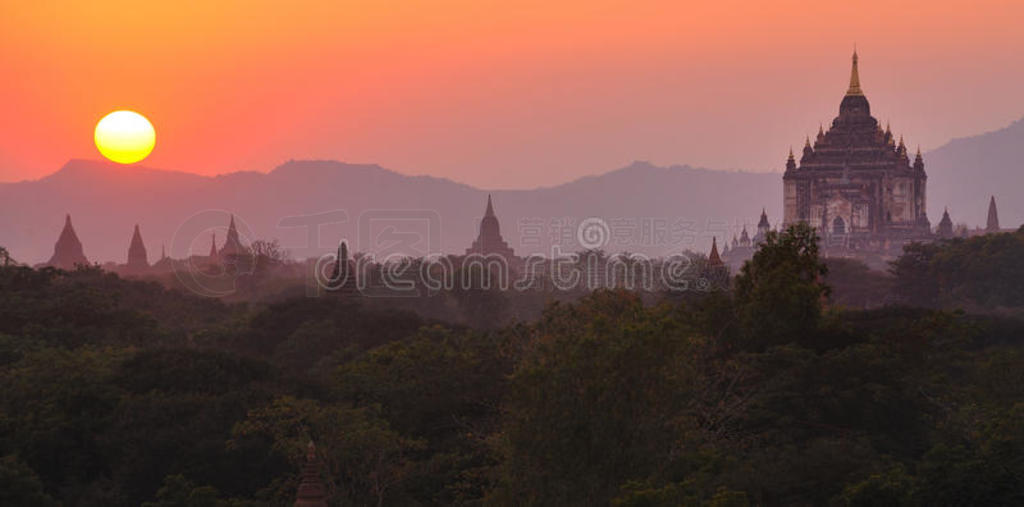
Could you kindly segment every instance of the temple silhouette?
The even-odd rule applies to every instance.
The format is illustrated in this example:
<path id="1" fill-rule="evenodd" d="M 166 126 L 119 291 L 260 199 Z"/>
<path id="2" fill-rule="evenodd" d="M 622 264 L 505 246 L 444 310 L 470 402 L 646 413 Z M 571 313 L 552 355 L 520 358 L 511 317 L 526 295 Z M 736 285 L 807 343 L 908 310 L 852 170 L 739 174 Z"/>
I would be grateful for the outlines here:
<path id="1" fill-rule="evenodd" d="M 858 66 L 858 55 L 854 51 L 848 89 L 840 104 L 839 113 L 827 131 L 820 127 L 814 142 L 807 138 L 798 164 L 791 149 L 783 178 L 783 227 L 802 221 L 816 229 L 826 248 L 836 252 L 865 250 L 897 254 L 906 242 L 931 239 L 932 233 L 926 213 L 926 188 L 927 176 L 920 149 L 912 162 L 902 136 L 897 140 L 888 125 L 883 130 L 871 113 L 870 104 L 861 87 Z"/>
<path id="2" fill-rule="evenodd" d="M 86 266 L 90 265 L 89 260 L 85 257 L 83 247 L 73 227 L 70 214 L 66 214 L 65 223 L 63 228 L 54 247 L 54 252 L 51 258 L 45 264 L 45 265 L 67 270 L 72 270 L 79 266 Z"/>
<path id="3" fill-rule="evenodd" d="M 466 255 L 476 254 L 479 255 L 497 255 L 509 260 L 515 257 L 513 250 L 501 236 L 499 222 L 494 210 L 491 195 L 488 195 L 485 213 L 480 223 L 478 237 L 466 251 Z"/>

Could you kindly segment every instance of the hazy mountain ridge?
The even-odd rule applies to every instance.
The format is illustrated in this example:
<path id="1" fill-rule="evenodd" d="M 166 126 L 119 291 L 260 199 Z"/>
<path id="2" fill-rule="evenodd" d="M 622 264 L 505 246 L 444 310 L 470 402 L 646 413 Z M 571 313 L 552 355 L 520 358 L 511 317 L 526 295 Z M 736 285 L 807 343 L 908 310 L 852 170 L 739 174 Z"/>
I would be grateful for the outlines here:
<path id="1" fill-rule="evenodd" d="M 996 197 L 1002 228 L 1019 227 L 1024 221 L 1024 200 L 1021 196 L 1024 191 L 1024 119 L 1020 119 L 1003 128 L 974 136 L 954 139 L 942 146 L 925 154 L 925 162 L 928 175 L 928 212 L 933 224 L 937 224 L 944 208 L 948 206 L 953 223 L 966 223 L 970 226 L 985 225 L 990 194 Z"/>
<path id="2" fill-rule="evenodd" d="M 488 193 L 492 194 L 504 237 L 518 253 L 549 253 L 554 242 L 564 250 L 576 250 L 574 225 L 588 216 L 607 220 L 612 237 L 605 249 L 662 255 L 686 248 L 706 250 L 713 235 L 727 240 L 745 224 L 752 227 L 764 206 L 773 225 L 781 220 L 781 174 L 710 170 L 681 165 L 662 167 L 645 162 L 553 186 L 533 189 L 488 191 L 442 178 L 404 175 L 373 164 L 354 164 L 325 160 L 289 161 L 268 173 L 242 172 L 211 176 L 74 159 L 57 172 L 35 181 L 0 184 L 0 242 L 20 261 L 36 263 L 49 257 L 66 213 L 71 213 L 87 256 L 94 261 L 124 261 L 133 225 L 140 224 L 151 262 L 157 260 L 163 243 L 174 257 L 209 251 L 211 232 L 222 241 L 228 213 L 234 213 L 252 238 L 277 238 L 299 258 L 330 251 L 342 237 L 348 239 L 356 250 L 373 251 L 377 245 L 359 239 L 360 216 L 366 221 L 383 211 L 408 210 L 428 210 L 438 218 L 440 244 L 428 246 L 431 252 L 461 253 L 474 239 Z M 989 194 L 996 196 L 1003 228 L 1018 227 L 1024 220 L 1024 202 L 1017 195 L 1024 186 L 1024 123 L 1022 119 L 1002 129 L 953 141 L 925 154 L 928 183 L 929 216 L 934 226 L 947 205 L 955 223 L 984 224 Z M 343 209 L 348 221 L 321 225 L 319 245 L 307 245 L 307 229 L 278 227 L 282 218 L 328 212 Z"/>
<path id="3" fill-rule="evenodd" d="M 0 243 L 8 247 L 16 259 L 32 263 L 47 259 L 66 213 L 70 213 L 90 260 L 123 262 L 133 225 L 139 222 L 151 262 L 157 259 L 163 243 L 173 256 L 208 252 L 212 230 L 198 236 L 194 223 L 187 227 L 188 241 L 182 242 L 182 224 L 203 211 L 212 210 L 234 213 L 255 238 L 278 238 L 299 257 L 330 251 L 343 236 L 358 250 L 373 250 L 373 245 L 359 244 L 357 236 L 360 214 L 369 210 L 431 210 L 440 221 L 440 245 L 430 247 L 431 251 L 462 252 L 475 237 L 488 192 L 492 194 L 506 240 L 519 252 L 549 252 L 552 242 L 562 243 L 562 251 L 575 251 L 575 223 L 593 215 L 609 221 L 609 231 L 618 236 L 605 248 L 657 254 L 671 253 L 684 248 L 707 248 L 711 235 L 732 235 L 725 228 L 755 223 L 763 205 L 775 220 L 781 198 L 778 174 L 730 173 L 679 166 L 665 168 L 639 162 L 622 169 L 544 189 L 487 191 L 441 178 L 404 175 L 373 165 L 323 161 L 291 161 L 268 173 L 242 172 L 213 177 L 75 159 L 56 173 L 36 181 L 0 184 L 0 215 L 10 218 L 0 223 Z M 320 247 L 306 248 L 307 230 L 277 226 L 284 217 L 345 210 L 348 222 L 323 225 Z M 531 240 L 521 241 L 521 220 L 533 220 Z M 228 216 L 222 213 L 204 226 L 223 228 Z M 671 227 L 688 229 L 666 238 Z M 659 240 L 652 228 L 664 231 Z M 709 224 L 716 232 L 706 232 Z"/>

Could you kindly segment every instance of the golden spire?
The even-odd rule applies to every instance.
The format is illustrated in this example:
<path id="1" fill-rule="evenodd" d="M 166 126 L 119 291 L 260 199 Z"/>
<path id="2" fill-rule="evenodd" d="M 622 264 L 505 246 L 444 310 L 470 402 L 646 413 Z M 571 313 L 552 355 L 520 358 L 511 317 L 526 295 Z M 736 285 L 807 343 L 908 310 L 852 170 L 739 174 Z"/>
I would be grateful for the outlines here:
<path id="1" fill-rule="evenodd" d="M 810 144 L 809 136 L 807 136 L 805 142 L 805 148 L 807 148 L 811 147 L 811 142 Z"/>
<path id="2" fill-rule="evenodd" d="M 852 58 L 852 65 L 849 88 L 846 94 L 848 96 L 862 96 L 863 94 L 860 85 L 858 67 L 858 56 L 855 48 Z"/>
<path id="3" fill-rule="evenodd" d="M 791 145 L 789 149 L 788 160 L 794 160 L 794 155 L 793 150 Z"/>

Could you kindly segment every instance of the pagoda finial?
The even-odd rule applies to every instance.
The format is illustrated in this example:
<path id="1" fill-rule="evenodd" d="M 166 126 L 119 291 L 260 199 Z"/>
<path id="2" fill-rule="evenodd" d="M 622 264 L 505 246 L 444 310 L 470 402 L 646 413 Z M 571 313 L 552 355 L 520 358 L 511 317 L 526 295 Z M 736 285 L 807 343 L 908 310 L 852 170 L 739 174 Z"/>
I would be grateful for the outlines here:
<path id="1" fill-rule="evenodd" d="M 493 209 L 491 194 L 488 194 L 487 207 L 486 206 L 485 216 L 487 216 L 491 217 L 495 216 L 495 213 Z"/>
<path id="2" fill-rule="evenodd" d="M 859 96 L 863 95 L 860 85 L 858 66 L 858 57 L 855 46 L 852 58 L 852 64 L 849 88 L 846 95 L 851 96 L 849 95 Z"/>
<path id="3" fill-rule="evenodd" d="M 806 136 L 805 141 L 805 148 L 810 148 L 811 146 L 810 139 L 809 141 L 809 136 Z"/>
<path id="4" fill-rule="evenodd" d="M 790 146 L 788 155 L 788 159 L 790 160 L 794 160 L 794 155 L 793 151 L 792 146 Z"/>

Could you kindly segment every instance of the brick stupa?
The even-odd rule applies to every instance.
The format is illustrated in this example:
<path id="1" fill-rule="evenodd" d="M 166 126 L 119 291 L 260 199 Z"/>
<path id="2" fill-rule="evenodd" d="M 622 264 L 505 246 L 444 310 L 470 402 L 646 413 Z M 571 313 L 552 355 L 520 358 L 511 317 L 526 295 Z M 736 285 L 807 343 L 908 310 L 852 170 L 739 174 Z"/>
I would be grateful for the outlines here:
<path id="1" fill-rule="evenodd" d="M 84 253 L 82 245 L 77 236 L 72 225 L 70 214 L 67 214 L 64 227 L 54 247 L 54 253 L 46 265 L 66 270 L 73 270 L 78 265 L 88 266 L 90 264 Z"/>

